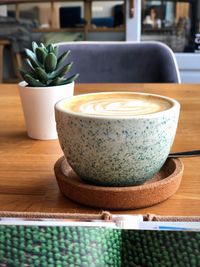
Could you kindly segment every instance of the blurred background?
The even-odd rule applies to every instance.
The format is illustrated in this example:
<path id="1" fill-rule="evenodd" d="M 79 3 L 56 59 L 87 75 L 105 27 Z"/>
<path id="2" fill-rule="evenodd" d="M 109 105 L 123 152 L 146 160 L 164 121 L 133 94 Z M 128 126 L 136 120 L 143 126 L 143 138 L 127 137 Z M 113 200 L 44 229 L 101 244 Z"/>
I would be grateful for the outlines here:
<path id="1" fill-rule="evenodd" d="M 79 1 L 72 0 L 58 1 L 57 0 L 45 1 L 27 0 L 29 1 L 6 0 L 8 1 L 0 1 L 0 53 L 1 60 L 0 67 L 1 71 L 0 80 L 4 82 L 10 82 L 15 81 L 18 77 L 17 69 L 23 56 L 23 51 L 24 47 L 29 47 L 32 41 L 48 43 L 86 41 L 159 41 L 169 46 L 173 51 L 177 59 L 178 65 L 181 75 L 182 82 L 189 83 L 200 83 L 200 0 L 157 0 L 153 1 L 145 0 L 103 1 L 89 0 Z"/>

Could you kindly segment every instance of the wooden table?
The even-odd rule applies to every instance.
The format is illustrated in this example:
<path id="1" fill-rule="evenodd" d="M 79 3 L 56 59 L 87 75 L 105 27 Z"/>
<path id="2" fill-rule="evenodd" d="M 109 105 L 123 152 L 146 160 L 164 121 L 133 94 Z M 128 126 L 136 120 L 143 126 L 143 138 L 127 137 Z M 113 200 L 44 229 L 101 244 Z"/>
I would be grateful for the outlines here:
<path id="1" fill-rule="evenodd" d="M 56 161 L 62 154 L 58 141 L 43 141 L 33 140 L 27 137 L 20 101 L 17 88 L 17 85 L 6 85 L 0 84 L 0 211 L 56 212 L 83 213 L 99 213 L 100 210 L 89 208 L 75 203 L 64 197 L 59 191 L 56 181 L 53 168 Z M 176 151 L 200 149 L 200 85 L 150 84 L 140 85 L 142 84 L 91 84 L 89 85 L 83 84 L 81 85 L 76 85 L 76 94 L 98 91 L 140 91 L 160 94 L 175 98 L 180 102 L 182 106 L 178 130 L 172 150 Z M 162 215 L 185 216 L 193 216 L 200 215 L 200 158 L 188 158 L 183 160 L 185 167 L 184 174 L 180 188 L 176 194 L 166 201 L 155 206 L 143 209 L 126 211 L 126 213 L 146 214 L 151 213 Z M 114 213 L 123 213 L 119 211 Z"/>

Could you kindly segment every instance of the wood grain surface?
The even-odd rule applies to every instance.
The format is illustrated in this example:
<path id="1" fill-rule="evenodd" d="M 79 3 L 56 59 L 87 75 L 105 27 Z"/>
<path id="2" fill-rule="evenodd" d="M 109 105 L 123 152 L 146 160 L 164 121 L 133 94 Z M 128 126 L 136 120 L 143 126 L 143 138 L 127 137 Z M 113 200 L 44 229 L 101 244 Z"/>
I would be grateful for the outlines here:
<path id="1" fill-rule="evenodd" d="M 27 136 L 18 91 L 17 85 L 12 84 L 0 84 L 0 211 L 56 212 L 83 213 L 99 213 L 102 211 L 77 204 L 64 197 L 60 192 L 56 181 L 53 168 L 55 163 L 63 154 L 57 140 L 51 141 L 40 141 L 31 139 Z M 171 97 L 179 101 L 181 105 L 181 113 L 177 133 L 172 150 L 173 152 L 178 151 L 200 149 L 200 85 L 194 85 L 184 84 L 180 85 L 174 84 L 83 84 L 81 85 L 76 85 L 75 94 L 94 92 L 111 91 L 137 91 L 154 93 Z M 181 185 L 177 193 L 167 200 L 154 206 L 147 208 L 135 210 L 123 211 L 123 213 L 145 214 L 150 213 L 161 215 L 186 216 L 195 216 L 200 215 L 200 158 L 188 158 L 183 160 L 185 168 Z M 114 213 L 122 213 L 120 210 Z"/>

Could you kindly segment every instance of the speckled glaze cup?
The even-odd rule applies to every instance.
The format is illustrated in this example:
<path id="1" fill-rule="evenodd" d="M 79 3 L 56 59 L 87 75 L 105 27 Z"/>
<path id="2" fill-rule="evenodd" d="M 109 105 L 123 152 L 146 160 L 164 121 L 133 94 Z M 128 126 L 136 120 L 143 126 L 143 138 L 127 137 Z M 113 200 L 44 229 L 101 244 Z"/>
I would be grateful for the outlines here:
<path id="1" fill-rule="evenodd" d="M 142 93 L 126 92 L 108 92 L 75 96 L 59 101 L 55 106 L 55 114 L 58 136 L 61 147 L 68 162 L 77 174 L 87 183 L 104 186 L 130 186 L 142 184 L 153 176 L 161 169 L 167 158 L 175 136 L 179 117 L 180 105 L 176 100 L 161 96 Z M 104 115 L 101 111 L 101 106 L 99 114 L 94 112 L 90 109 L 85 113 L 79 110 L 78 112 L 66 108 L 68 104 L 73 103 L 84 98 L 90 97 L 95 98 L 93 99 L 106 96 L 109 99 L 116 99 L 119 95 L 121 99 L 126 98 L 138 98 L 134 105 L 136 112 L 135 114 L 126 113 L 132 103 L 128 104 L 128 108 L 122 105 L 122 113 L 118 112 L 117 107 L 118 104 L 110 105 L 111 113 Z M 155 110 L 151 113 L 147 113 L 152 101 L 158 102 L 157 107 L 162 103 L 167 106 L 160 110 Z M 137 110 L 143 98 L 146 100 L 144 114 L 140 114 Z"/>

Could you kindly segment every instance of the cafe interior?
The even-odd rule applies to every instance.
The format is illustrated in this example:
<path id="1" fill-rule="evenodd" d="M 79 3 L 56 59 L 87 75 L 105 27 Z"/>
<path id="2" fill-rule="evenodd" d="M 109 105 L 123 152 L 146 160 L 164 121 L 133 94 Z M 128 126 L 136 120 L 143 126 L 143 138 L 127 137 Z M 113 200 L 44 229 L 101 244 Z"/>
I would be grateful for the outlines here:
<path id="1" fill-rule="evenodd" d="M 0 0 L 0 267 L 48 266 L 57 267 L 125 267 L 138 266 L 145 267 L 200 266 L 200 79 L 200 0 L 41 0 Z"/>

